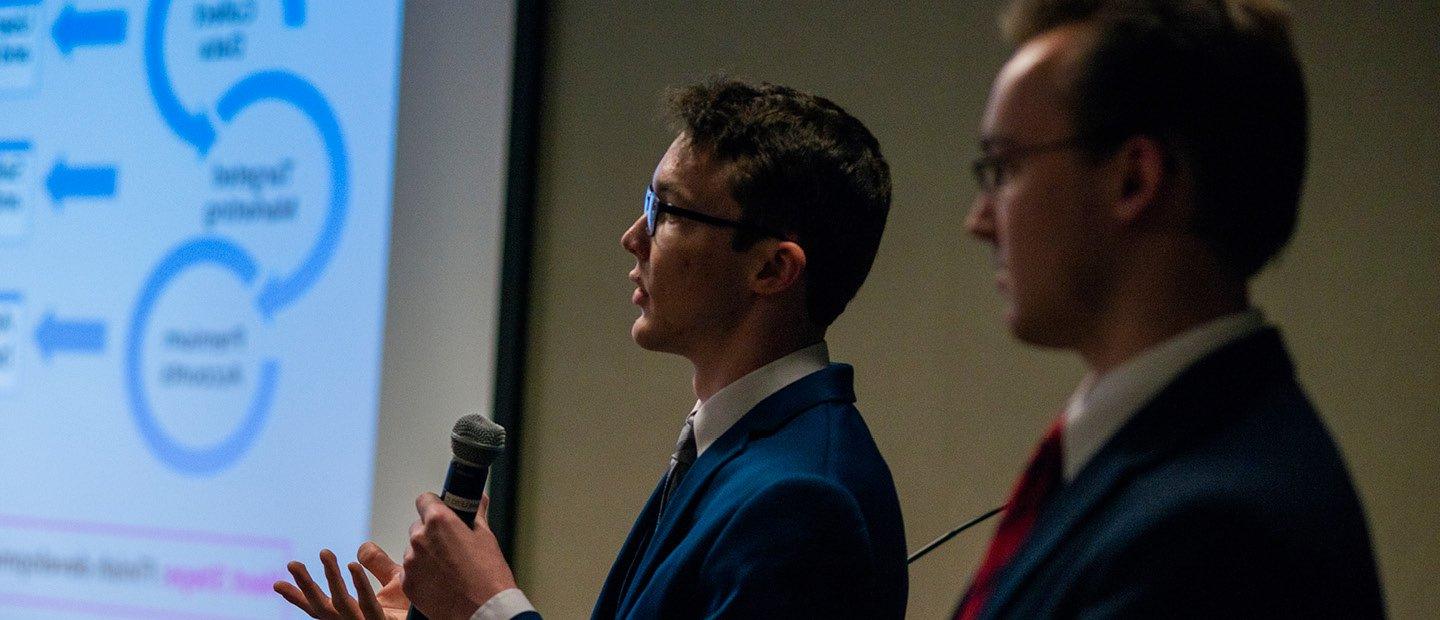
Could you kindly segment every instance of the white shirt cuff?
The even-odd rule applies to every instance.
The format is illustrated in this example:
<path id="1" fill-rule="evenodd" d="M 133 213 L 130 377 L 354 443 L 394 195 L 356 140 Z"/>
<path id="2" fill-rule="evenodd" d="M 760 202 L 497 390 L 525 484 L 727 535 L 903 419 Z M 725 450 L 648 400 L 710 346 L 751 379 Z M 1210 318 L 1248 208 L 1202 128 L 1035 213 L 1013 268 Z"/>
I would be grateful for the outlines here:
<path id="1" fill-rule="evenodd" d="M 484 604 L 472 615 L 470 620 L 510 620 L 521 613 L 530 612 L 535 612 L 536 610 L 522 591 L 517 588 L 511 588 L 496 594 Z"/>

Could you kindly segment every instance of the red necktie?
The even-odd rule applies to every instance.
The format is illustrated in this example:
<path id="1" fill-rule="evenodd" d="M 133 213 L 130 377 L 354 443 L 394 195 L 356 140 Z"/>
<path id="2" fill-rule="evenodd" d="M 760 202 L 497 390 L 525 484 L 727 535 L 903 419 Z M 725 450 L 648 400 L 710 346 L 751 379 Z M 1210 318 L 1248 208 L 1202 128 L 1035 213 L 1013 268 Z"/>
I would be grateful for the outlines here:
<path id="1" fill-rule="evenodd" d="M 1035 452 L 1027 468 L 1015 486 L 999 526 L 970 588 L 953 617 L 957 620 L 975 620 L 995 587 L 995 580 L 999 572 L 1013 557 L 1029 534 L 1044 501 L 1063 484 L 1063 415 L 1052 425 Z"/>

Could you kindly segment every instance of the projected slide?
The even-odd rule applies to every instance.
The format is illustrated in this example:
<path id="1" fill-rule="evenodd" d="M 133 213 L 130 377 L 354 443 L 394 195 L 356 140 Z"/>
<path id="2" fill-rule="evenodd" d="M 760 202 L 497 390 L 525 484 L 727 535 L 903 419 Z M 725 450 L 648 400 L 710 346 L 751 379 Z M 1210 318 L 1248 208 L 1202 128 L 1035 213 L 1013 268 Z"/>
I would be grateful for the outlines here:
<path id="1" fill-rule="evenodd" d="M 367 536 L 377 415 L 397 96 L 401 6 L 399 0 L 356 3 L 309 0 L 0 0 L 0 618 L 295 618 L 270 588 L 287 561 L 326 546 L 350 552 Z"/>

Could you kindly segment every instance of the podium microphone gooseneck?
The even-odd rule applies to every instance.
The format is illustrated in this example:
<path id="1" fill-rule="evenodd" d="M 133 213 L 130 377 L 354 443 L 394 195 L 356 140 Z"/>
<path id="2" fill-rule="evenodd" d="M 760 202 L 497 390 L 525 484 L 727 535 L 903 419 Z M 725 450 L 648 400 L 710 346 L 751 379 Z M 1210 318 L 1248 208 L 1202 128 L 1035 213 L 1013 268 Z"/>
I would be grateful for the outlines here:
<path id="1" fill-rule="evenodd" d="M 907 565 L 911 564 L 960 533 L 994 516 L 1002 511 L 1006 507 L 1002 505 L 991 510 L 965 523 L 934 540 L 913 553 L 907 559 Z"/>

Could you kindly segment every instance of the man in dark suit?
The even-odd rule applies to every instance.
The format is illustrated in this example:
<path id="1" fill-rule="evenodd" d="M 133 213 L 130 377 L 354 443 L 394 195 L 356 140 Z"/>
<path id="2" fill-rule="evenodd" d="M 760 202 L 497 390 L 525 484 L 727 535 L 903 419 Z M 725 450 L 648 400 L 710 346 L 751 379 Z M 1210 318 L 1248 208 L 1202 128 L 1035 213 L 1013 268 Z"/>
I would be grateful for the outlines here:
<path id="1" fill-rule="evenodd" d="M 956 618 L 1126 617 L 1377 617 L 1384 611 L 1364 514 L 1338 449 L 1297 381 L 1280 335 L 1251 304 L 1247 282 L 1288 242 L 1295 224 L 1306 153 L 1306 96 L 1284 9 L 1263 0 L 1019 0 L 1004 21 L 1017 50 L 996 78 L 982 123 L 982 157 L 974 164 L 980 191 L 966 224 L 971 234 L 992 245 L 1008 328 L 1023 342 L 1075 351 L 1090 370 L 1021 475 L 986 556 L 956 611 Z"/>
<path id="2" fill-rule="evenodd" d="M 889 173 L 876 141 L 865 126 L 828 100 L 780 86 L 718 81 L 677 90 L 669 104 L 679 130 L 646 188 L 643 214 L 625 231 L 620 244 L 635 257 L 633 302 L 641 309 L 631 337 L 645 349 L 679 354 L 693 363 L 696 404 L 684 423 L 668 468 L 625 541 L 593 609 L 595 618 L 808 617 L 901 618 L 907 601 L 903 525 L 893 480 L 855 406 L 850 366 L 830 363 L 823 335 L 859 288 L 873 262 L 890 203 Z M 537 613 L 518 587 L 483 520 L 471 531 L 431 493 L 421 496 L 401 579 L 372 544 L 362 548 L 362 561 L 378 565 L 387 588 L 378 599 L 362 586 L 359 600 L 349 597 L 332 553 L 321 555 L 335 600 L 328 599 L 298 562 L 290 566 L 298 585 L 276 584 L 282 596 L 316 616 L 378 617 L 386 606 L 399 611 L 410 601 L 433 619 L 534 617 Z M 351 565 L 352 576 L 364 581 L 359 565 Z"/>

